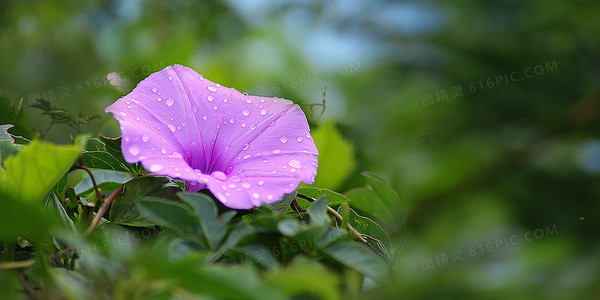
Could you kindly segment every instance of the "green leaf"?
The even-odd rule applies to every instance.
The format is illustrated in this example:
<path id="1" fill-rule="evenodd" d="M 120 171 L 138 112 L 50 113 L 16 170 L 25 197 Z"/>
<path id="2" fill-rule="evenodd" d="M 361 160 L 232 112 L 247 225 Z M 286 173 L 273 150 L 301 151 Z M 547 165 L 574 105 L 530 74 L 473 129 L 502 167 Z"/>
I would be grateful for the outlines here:
<path id="1" fill-rule="evenodd" d="M 399 196 L 394 189 L 390 187 L 384 179 L 373 173 L 369 172 L 364 172 L 360 174 L 365 176 L 368 183 L 372 188 L 379 198 L 384 201 L 385 204 L 389 207 L 395 206 L 399 204 L 400 200 Z"/>
<path id="2" fill-rule="evenodd" d="M 143 217 L 137 209 L 136 204 L 140 201 L 142 197 L 150 196 L 158 198 L 164 198 L 173 200 L 177 199 L 176 194 L 182 190 L 180 188 L 175 181 L 168 177 L 164 176 L 146 176 L 132 179 L 125 184 L 123 193 L 116 198 L 113 202 L 110 209 L 109 215 L 111 222 L 124 225 L 143 227 L 148 227 L 156 225 L 156 223 Z"/>
<path id="3" fill-rule="evenodd" d="M 69 145 L 60 146 L 40 141 L 34 141 L 23 148 L 17 155 L 9 157 L 4 161 L 5 169 L 0 168 L 0 189 L 17 199 L 21 199 L 21 201 L 32 202 L 41 201 L 45 195 L 49 192 L 69 169 L 80 154 L 82 150 L 79 146 Z"/>
<path id="4" fill-rule="evenodd" d="M 340 187 L 355 167 L 355 162 L 352 145 L 344 139 L 332 121 L 326 121 L 312 132 L 313 137 L 319 152 L 319 163 L 318 172 L 314 184 L 311 186 L 316 186 L 334 190 Z"/>
<path id="5" fill-rule="evenodd" d="M 108 153 L 104 151 L 87 151 L 82 154 L 83 164 L 87 167 L 93 169 L 99 169 L 115 171 L 124 172 L 130 172 L 129 168 L 124 164 L 120 161 Z"/>
<path id="6" fill-rule="evenodd" d="M 185 202 L 193 208 L 194 212 L 202 226 L 202 231 L 208 242 L 211 249 L 215 249 L 217 245 L 219 245 L 227 232 L 229 223 L 236 213 L 235 211 L 228 211 L 219 219 L 217 219 L 218 213 L 217 207 L 214 202 L 214 200 L 207 195 L 199 193 L 179 193 L 178 196 Z"/>
<path id="7" fill-rule="evenodd" d="M 139 200 L 136 206 L 142 216 L 153 223 L 166 228 L 173 230 L 182 237 L 194 240 L 197 240 L 196 235 L 199 224 L 196 218 L 190 208 L 184 204 L 169 200 L 151 197 L 144 197 Z"/>
<path id="8" fill-rule="evenodd" d="M 337 261 L 346 266 L 356 270 L 374 279 L 383 279 L 385 274 L 389 267 L 387 263 L 371 250 L 365 246 L 354 241 L 342 241 L 337 243 L 334 243 L 325 249 L 326 253 Z"/>
<path id="9" fill-rule="evenodd" d="M 315 187 L 302 187 L 297 189 L 298 193 L 315 199 L 319 199 L 323 196 L 327 196 L 329 205 L 339 205 L 342 203 L 351 201 L 347 197 L 339 193 L 332 191 L 328 189 Z"/>
<path id="10" fill-rule="evenodd" d="M 382 246 L 376 244 L 376 242 L 371 239 L 366 238 L 369 243 L 376 249 L 380 248 L 385 255 L 389 255 L 388 250 L 391 249 L 391 241 L 388 235 L 381 227 L 381 226 L 374 221 L 366 217 L 358 215 L 353 209 L 350 209 L 350 214 L 348 222 L 352 226 L 361 233 L 368 235 L 378 240 L 382 243 Z M 342 215 L 342 207 L 339 207 L 337 211 Z M 384 249 L 381 249 L 383 245 Z"/>
<path id="11" fill-rule="evenodd" d="M 326 211 L 327 209 L 328 201 L 327 197 L 322 197 L 318 199 L 308 208 L 307 212 L 311 219 L 311 224 L 314 224 L 318 226 L 321 226 L 327 223 L 327 215 Z"/>
<path id="12" fill-rule="evenodd" d="M 278 223 L 277 227 L 280 233 L 285 236 L 290 236 L 290 237 L 294 236 L 299 232 L 300 232 L 301 228 L 297 220 L 293 219 L 284 219 Z"/>
<path id="13" fill-rule="evenodd" d="M 24 146 L 19 144 L 15 144 L 12 136 L 8 133 L 8 129 L 14 126 L 11 124 L 4 125 L 0 125 L 0 162 L 3 165 L 4 160 L 8 157 L 14 155 L 20 151 Z"/>
<path id="14" fill-rule="evenodd" d="M 65 209 L 55 193 L 51 192 L 47 195 L 44 205 L 44 208 L 46 212 L 57 215 L 62 221 L 65 226 L 74 231 L 76 230 L 75 225 L 72 219 L 68 215 Z"/>
<path id="15" fill-rule="evenodd" d="M 290 206 L 290 205 L 295 198 L 297 194 L 296 190 L 294 192 L 284 195 L 282 199 L 269 205 L 270 206 L 271 206 L 274 211 L 283 213 L 287 211 Z"/>
<path id="16" fill-rule="evenodd" d="M 312 297 L 301 297 L 301 295 L 312 295 L 319 299 L 325 299 L 332 300 L 341 299 L 338 276 L 319 263 L 304 257 L 300 256 L 295 258 L 293 262 L 285 268 L 281 269 L 277 269 L 267 274 L 267 280 L 272 283 L 282 288 L 286 296 L 290 299 L 295 299 L 294 296 L 297 296 L 302 299 L 307 298 L 312 299 Z"/>
<path id="17" fill-rule="evenodd" d="M 349 191 L 344 194 L 351 200 L 351 206 L 369 215 L 384 221 L 387 223 L 391 223 L 393 218 L 389 208 L 377 195 L 372 189 L 364 188 L 357 188 Z"/>
<path id="18" fill-rule="evenodd" d="M 125 183 L 132 179 L 132 177 L 129 173 L 119 172 L 104 170 L 91 171 L 99 188 L 106 191 L 114 190 L 124 183 Z M 77 194 L 80 195 L 86 194 L 93 191 L 93 185 L 90 177 L 88 175 L 74 187 Z"/>
<path id="19" fill-rule="evenodd" d="M 54 214 L 47 214 L 39 203 L 23 202 L 21 198 L 16 198 L 9 194 L 0 191 L 0 200 L 2 206 L 0 210 L 0 241 L 5 241 L 14 242 L 17 237 L 22 237 L 35 242 L 44 240 L 50 238 L 50 232 L 59 222 Z"/>

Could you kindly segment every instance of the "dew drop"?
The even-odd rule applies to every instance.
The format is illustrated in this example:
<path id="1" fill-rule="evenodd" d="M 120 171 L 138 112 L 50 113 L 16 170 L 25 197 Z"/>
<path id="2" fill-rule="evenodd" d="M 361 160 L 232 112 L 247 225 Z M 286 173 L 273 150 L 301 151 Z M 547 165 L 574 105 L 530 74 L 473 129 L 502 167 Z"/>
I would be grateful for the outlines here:
<path id="1" fill-rule="evenodd" d="M 166 154 L 166 149 L 164 146 L 161 150 L 162 155 L 163 154 Z"/>
<path id="2" fill-rule="evenodd" d="M 211 102 L 215 99 L 211 96 L 207 96 L 207 100 Z"/>
<path id="3" fill-rule="evenodd" d="M 302 165 L 300 161 L 293 159 L 288 162 L 288 164 L 289 166 L 294 168 L 301 169 L 302 167 Z"/>
<path id="4" fill-rule="evenodd" d="M 243 123 L 241 124 L 242 128 L 244 128 L 248 125 L 245 123 Z"/>
<path id="5" fill-rule="evenodd" d="M 145 134 L 144 133 L 141 137 L 141 139 L 143 142 L 147 142 L 149 141 L 149 137 Z"/>
<path id="6" fill-rule="evenodd" d="M 173 78 L 170 74 L 168 77 L 169 80 L 172 80 Z"/>
<path id="7" fill-rule="evenodd" d="M 218 107 L 217 106 L 213 106 L 213 110 L 218 110 Z"/>
<path id="8" fill-rule="evenodd" d="M 219 180 L 223 181 L 227 179 L 227 178 L 226 174 L 220 171 L 216 171 L 212 173 L 211 176 Z"/>
<path id="9" fill-rule="evenodd" d="M 252 130 L 256 129 L 256 124 L 251 124 L 250 127 L 251 131 Z"/>
<path id="10" fill-rule="evenodd" d="M 150 171 L 153 172 L 157 172 L 163 169 L 163 166 L 160 164 L 154 164 L 150 166 Z"/>
<path id="11" fill-rule="evenodd" d="M 158 102 L 161 102 L 162 100 L 159 96 L 157 99 Z"/>
<path id="12" fill-rule="evenodd" d="M 140 149 L 138 145 L 135 144 L 133 145 L 129 148 L 129 152 L 133 155 L 136 156 L 140 153 Z"/>
<path id="13" fill-rule="evenodd" d="M 119 116 L 120 115 L 124 117 L 126 117 L 127 116 L 125 112 L 119 112 Z"/>
<path id="14" fill-rule="evenodd" d="M 236 186 L 236 185 L 232 183 L 227 186 L 230 188 L 235 188 Z"/>
<path id="15" fill-rule="evenodd" d="M 168 106 L 172 106 L 174 104 L 174 100 L 171 98 L 167 98 L 166 103 Z"/>
<path id="16" fill-rule="evenodd" d="M 262 109 L 260 112 L 260 114 L 264 116 L 265 115 L 267 114 L 267 110 L 266 109 Z"/>
<path id="17" fill-rule="evenodd" d="M 192 108 L 193 113 L 196 113 L 198 109 L 196 105 L 193 105 Z"/>
<path id="18" fill-rule="evenodd" d="M 245 143 L 242 149 L 243 150 L 247 150 L 249 148 L 249 144 L 246 143 L 246 145 Z"/>
<path id="19" fill-rule="evenodd" d="M 274 150 L 271 152 L 274 154 L 278 154 L 282 153 L 282 151 L 278 149 Z"/>
<path id="20" fill-rule="evenodd" d="M 252 194 L 253 198 L 258 199 L 259 199 L 260 195 L 258 193 L 254 193 Z"/>
<path id="21" fill-rule="evenodd" d="M 303 138 L 301 137 L 297 137 L 297 139 L 295 139 L 299 142 L 302 142 Z"/>
<path id="22" fill-rule="evenodd" d="M 263 186 L 265 182 L 262 180 L 261 179 L 258 183 L 259 186 Z"/>
<path id="23" fill-rule="evenodd" d="M 273 195 L 268 195 L 267 198 L 269 201 L 273 199 L 274 198 Z"/>
<path id="24" fill-rule="evenodd" d="M 307 132 L 306 136 L 309 140 L 311 137 L 312 136 L 308 133 Z"/>
<path id="25" fill-rule="evenodd" d="M 216 87 L 212 86 L 209 86 L 207 87 L 209 91 L 216 92 Z"/>
<path id="26" fill-rule="evenodd" d="M 249 111 L 247 110 L 243 110 L 242 113 L 244 116 L 249 116 Z"/>
<path id="27" fill-rule="evenodd" d="M 284 136 L 280 138 L 280 140 L 282 143 L 286 143 L 288 139 L 286 139 L 288 138 Z"/>
<path id="28" fill-rule="evenodd" d="M 229 102 L 228 101 L 228 99 L 224 98 L 223 101 L 225 103 Z"/>
<path id="29" fill-rule="evenodd" d="M 261 99 L 260 102 L 263 103 L 267 100 L 264 99 Z"/>
<path id="30" fill-rule="evenodd" d="M 173 154 L 172 152 L 172 157 L 178 158 L 182 158 L 182 154 L 178 152 L 174 152 Z"/>
<path id="31" fill-rule="evenodd" d="M 247 154 L 249 155 L 245 155 L 244 154 L 243 159 L 247 159 L 251 157 L 251 155 Z"/>
<path id="32" fill-rule="evenodd" d="M 152 92 L 156 93 L 157 91 L 157 87 L 152 87 Z"/>
<path id="33" fill-rule="evenodd" d="M 202 118 L 203 120 L 207 120 L 207 116 L 205 114 Z"/>
<path id="34" fill-rule="evenodd" d="M 169 123 L 168 128 L 173 132 L 177 131 L 176 130 L 176 127 L 174 125 L 170 124 Z"/>
<path id="35" fill-rule="evenodd" d="M 241 182 L 241 186 L 246 189 L 250 189 L 251 188 L 251 184 L 247 182 L 243 182 L 242 184 Z"/>
<path id="36" fill-rule="evenodd" d="M 234 118 L 230 118 L 229 122 L 232 124 L 236 123 L 235 122 L 235 119 Z"/>

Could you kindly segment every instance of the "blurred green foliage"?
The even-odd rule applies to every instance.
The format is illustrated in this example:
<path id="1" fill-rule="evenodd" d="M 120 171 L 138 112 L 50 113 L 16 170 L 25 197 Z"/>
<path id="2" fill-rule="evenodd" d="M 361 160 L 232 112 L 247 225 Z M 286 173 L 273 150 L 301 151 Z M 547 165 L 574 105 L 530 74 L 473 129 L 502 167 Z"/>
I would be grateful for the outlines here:
<path id="1" fill-rule="evenodd" d="M 598 1 L 428 1 L 362 1 L 294 2 L 190 1 L 24 1 L 0 1 L 0 124 L 16 124 L 11 132 L 29 139 L 43 134 L 52 119 L 29 106 L 41 97 L 74 114 L 103 116 L 81 126 L 81 131 L 118 136 L 117 124 L 102 110 L 149 74 L 173 63 L 186 64 L 213 81 L 253 94 L 283 97 L 305 104 L 321 102 L 321 88 L 327 87 L 327 108 L 323 116 L 307 107 L 308 118 L 316 127 L 326 119 L 334 119 L 357 153 L 355 172 L 336 190 L 351 198 L 373 196 L 360 172 L 372 171 L 386 178 L 410 207 L 398 207 L 386 215 L 378 198 L 373 199 L 377 218 L 384 220 L 394 246 L 402 250 L 395 258 L 392 289 L 374 289 L 371 298 L 437 299 L 442 298 L 591 299 L 600 297 L 600 244 L 596 234 L 600 229 L 600 120 L 600 22 Z M 66 144 L 77 130 L 57 123 L 44 138 Z M 110 85 L 107 74 L 118 71 L 124 80 L 119 89 Z M 131 280 L 143 282 L 150 267 L 139 264 L 140 270 Z M 320 267 L 294 262 L 294 267 L 316 270 Z M 362 202 L 356 209 L 367 211 L 372 207 Z"/>

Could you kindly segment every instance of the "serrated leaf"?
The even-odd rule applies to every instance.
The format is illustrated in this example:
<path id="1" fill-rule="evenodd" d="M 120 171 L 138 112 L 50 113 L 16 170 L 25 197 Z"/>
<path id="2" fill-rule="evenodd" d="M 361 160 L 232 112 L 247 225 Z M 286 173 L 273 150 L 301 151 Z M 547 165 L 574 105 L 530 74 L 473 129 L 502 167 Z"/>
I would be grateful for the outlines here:
<path id="1" fill-rule="evenodd" d="M 41 201 L 45 195 L 49 192 L 69 169 L 82 151 L 80 147 L 73 145 L 68 145 L 60 146 L 40 141 L 34 141 L 26 146 L 16 155 L 7 158 L 4 162 L 5 169 L 0 168 L 0 189 L 17 199 L 21 199 L 21 201 L 32 202 Z M 34 184 L 35 188 L 30 187 Z"/>
<path id="2" fill-rule="evenodd" d="M 186 205 L 170 200 L 160 198 L 148 197 L 142 197 L 136 204 L 136 208 L 144 218 L 155 224 L 169 229 L 174 231 L 182 237 L 195 240 L 198 226 L 200 225 L 190 208 Z"/>
<path id="3" fill-rule="evenodd" d="M 217 219 L 218 211 L 213 199 L 204 194 L 198 193 L 179 193 L 178 197 L 193 208 L 195 214 L 200 222 L 203 234 L 207 239 L 210 248 L 215 249 L 220 244 L 228 230 L 228 224 L 235 215 L 235 211 L 226 212 L 220 219 Z"/>
<path id="4" fill-rule="evenodd" d="M 110 209 L 109 216 L 112 223 L 141 227 L 150 227 L 158 224 L 149 219 L 144 218 L 138 210 L 136 204 L 144 197 L 150 196 L 155 198 L 172 199 L 167 201 L 175 202 L 176 194 L 181 191 L 179 187 L 175 181 L 168 177 L 160 176 L 147 176 L 135 178 L 126 183 L 122 194 L 117 197 L 113 202 Z"/>
<path id="5" fill-rule="evenodd" d="M 319 154 L 319 161 L 318 172 L 313 186 L 321 187 L 333 190 L 337 189 L 345 180 L 354 168 L 355 164 L 354 154 L 352 145 L 344 139 L 332 121 L 326 121 L 315 130 L 312 131 L 312 135 L 316 144 Z"/>

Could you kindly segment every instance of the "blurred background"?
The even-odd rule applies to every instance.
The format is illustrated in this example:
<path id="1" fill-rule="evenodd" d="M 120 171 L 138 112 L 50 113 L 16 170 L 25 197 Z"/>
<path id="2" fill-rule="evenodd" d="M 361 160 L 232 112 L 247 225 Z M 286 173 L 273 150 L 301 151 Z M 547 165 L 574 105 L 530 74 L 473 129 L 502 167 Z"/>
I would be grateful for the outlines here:
<path id="1" fill-rule="evenodd" d="M 359 172 L 372 171 L 387 179 L 403 198 L 396 222 L 388 226 L 397 250 L 393 289 L 374 290 L 372 298 L 429 299 L 452 298 L 479 299 L 600 299 L 600 46 L 600 1 L 486 1 L 464 0 L 436 1 L 222 1 L 48 1 L 4 0 L 0 2 L 0 124 L 16 124 L 11 132 L 29 139 L 39 137 L 58 143 L 70 143 L 70 136 L 86 132 L 117 136 L 119 130 L 111 116 L 103 113 L 104 108 L 129 91 L 151 73 L 175 63 L 186 65 L 213 81 L 255 95 L 287 98 L 302 104 L 322 104 L 322 90 L 326 87 L 326 111 L 320 117 L 320 106 L 303 106 L 314 129 L 331 119 L 354 148 L 356 164 L 351 176 L 335 188 L 341 193 L 366 184 Z M 38 98 L 48 100 L 53 108 L 68 110 L 79 123 L 49 125 L 52 118 L 33 106 Z"/>

